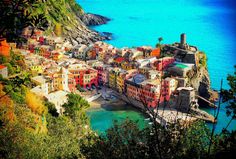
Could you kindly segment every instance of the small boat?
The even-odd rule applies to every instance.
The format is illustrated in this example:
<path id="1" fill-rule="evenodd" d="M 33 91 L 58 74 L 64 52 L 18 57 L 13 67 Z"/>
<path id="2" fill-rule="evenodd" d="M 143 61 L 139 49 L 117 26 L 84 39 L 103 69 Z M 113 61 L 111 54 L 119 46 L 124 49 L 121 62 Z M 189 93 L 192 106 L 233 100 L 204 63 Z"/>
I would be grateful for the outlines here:
<path id="1" fill-rule="evenodd" d="M 147 123 L 150 125 L 151 125 L 154 123 L 152 122 Z"/>
<path id="2" fill-rule="evenodd" d="M 150 118 L 146 118 L 145 120 L 150 120 Z"/>

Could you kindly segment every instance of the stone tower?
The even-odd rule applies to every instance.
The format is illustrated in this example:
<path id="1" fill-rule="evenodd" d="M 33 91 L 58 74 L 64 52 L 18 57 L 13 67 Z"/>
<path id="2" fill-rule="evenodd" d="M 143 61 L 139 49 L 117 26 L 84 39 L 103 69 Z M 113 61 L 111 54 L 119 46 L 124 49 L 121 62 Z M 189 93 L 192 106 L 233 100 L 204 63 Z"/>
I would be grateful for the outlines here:
<path id="1" fill-rule="evenodd" d="M 186 35 L 187 34 L 183 33 L 181 35 L 181 46 L 185 46 L 186 44 Z"/>

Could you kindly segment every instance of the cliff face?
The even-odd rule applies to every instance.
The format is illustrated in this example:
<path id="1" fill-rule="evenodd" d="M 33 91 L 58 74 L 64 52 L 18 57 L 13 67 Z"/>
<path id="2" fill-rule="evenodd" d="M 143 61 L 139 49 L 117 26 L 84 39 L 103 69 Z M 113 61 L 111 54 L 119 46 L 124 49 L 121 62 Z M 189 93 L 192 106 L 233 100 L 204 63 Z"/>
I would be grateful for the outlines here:
<path id="1" fill-rule="evenodd" d="M 90 14 L 86 14 L 82 9 L 75 1 L 76 0 L 47 0 L 47 1 L 43 3 L 39 6 L 35 12 L 37 14 L 41 13 L 45 14 L 46 17 L 49 22 L 49 27 L 47 31 L 46 32 L 48 35 L 53 34 L 55 34 L 59 36 L 63 36 L 68 40 L 74 45 L 81 43 L 84 44 L 89 44 L 96 41 L 105 39 L 108 37 L 100 35 L 98 32 L 89 29 L 86 25 L 96 25 L 105 24 L 107 21 L 109 19 L 102 16 Z"/>
<path id="2" fill-rule="evenodd" d="M 210 87 L 210 81 L 209 74 L 206 68 L 207 67 L 200 67 L 195 71 L 193 71 L 188 74 L 188 79 L 189 77 L 188 84 L 189 85 L 191 86 L 197 90 L 199 96 L 200 96 L 206 99 L 211 101 L 212 100 L 213 92 Z M 206 102 L 200 99 L 199 98 L 198 102 L 200 106 L 207 106 L 210 104 Z"/>

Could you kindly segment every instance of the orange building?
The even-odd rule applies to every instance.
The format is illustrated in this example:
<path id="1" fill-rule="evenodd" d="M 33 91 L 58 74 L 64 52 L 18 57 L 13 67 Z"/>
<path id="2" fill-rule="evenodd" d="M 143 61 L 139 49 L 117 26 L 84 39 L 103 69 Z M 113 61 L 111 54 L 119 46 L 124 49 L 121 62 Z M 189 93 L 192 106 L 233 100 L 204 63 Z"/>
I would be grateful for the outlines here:
<path id="1" fill-rule="evenodd" d="M 10 55 L 10 46 L 7 42 L 6 39 L 0 39 L 0 55 L 9 57 Z"/>
<path id="2" fill-rule="evenodd" d="M 160 52 L 161 52 L 160 48 L 154 48 L 156 49 L 152 50 L 151 55 L 151 57 L 155 57 L 159 58 L 160 56 Z"/>

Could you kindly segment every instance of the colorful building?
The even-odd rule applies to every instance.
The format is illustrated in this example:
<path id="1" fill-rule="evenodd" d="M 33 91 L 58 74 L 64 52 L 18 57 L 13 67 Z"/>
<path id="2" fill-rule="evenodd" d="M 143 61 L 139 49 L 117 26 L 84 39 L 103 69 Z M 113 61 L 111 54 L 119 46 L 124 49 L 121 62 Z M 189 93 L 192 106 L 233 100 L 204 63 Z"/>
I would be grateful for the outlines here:
<path id="1" fill-rule="evenodd" d="M 0 65 L 0 76 L 1 74 L 3 78 L 7 78 L 8 76 L 8 68 L 6 66 L 2 65 Z"/>
<path id="2" fill-rule="evenodd" d="M 7 43 L 6 39 L 0 39 L 0 55 L 8 57 L 10 56 L 10 49 L 11 49 L 9 44 Z"/>
<path id="3" fill-rule="evenodd" d="M 76 92 L 77 88 L 76 87 L 76 82 L 73 74 L 69 73 L 68 76 L 68 85 L 70 92 Z"/>
<path id="4" fill-rule="evenodd" d="M 151 57 L 155 57 L 160 58 L 161 51 L 160 48 L 157 48 L 153 49 L 150 55 Z"/>
<path id="5" fill-rule="evenodd" d="M 85 64 L 76 64 L 74 65 L 70 65 L 69 68 L 69 72 L 73 74 L 76 82 L 76 85 L 80 84 L 79 85 L 82 87 L 87 88 L 91 88 L 92 86 L 96 86 L 97 88 L 98 84 L 98 71 L 92 68 Z"/>
<path id="6" fill-rule="evenodd" d="M 44 70 L 42 66 L 40 65 L 33 65 L 35 66 L 31 66 L 31 71 L 35 73 L 42 74 Z"/>
<path id="7" fill-rule="evenodd" d="M 130 70 L 134 68 L 133 63 L 132 62 L 124 61 L 121 63 L 121 68 L 125 70 Z"/>
<path id="8" fill-rule="evenodd" d="M 122 62 L 126 61 L 125 60 L 125 58 L 123 57 L 118 57 L 114 59 L 113 63 L 117 66 L 121 66 Z"/>
<path id="9" fill-rule="evenodd" d="M 154 65 L 158 71 L 161 71 L 167 68 L 168 65 L 169 67 L 169 65 L 174 63 L 175 61 L 174 57 L 165 57 L 160 59 L 159 59 L 154 62 Z"/>
<path id="10" fill-rule="evenodd" d="M 127 70 L 122 70 L 118 73 L 117 78 L 117 88 L 118 92 L 123 93 L 125 93 L 126 92 L 125 81 L 126 80 L 132 77 L 139 72 L 135 69 L 131 69 L 133 70 L 125 71 Z"/>
<path id="11" fill-rule="evenodd" d="M 170 100 L 171 95 L 176 89 L 178 84 L 177 80 L 176 80 L 173 78 L 167 77 L 167 79 L 166 77 L 162 83 L 161 94 L 161 102 L 168 101 Z"/>
<path id="12" fill-rule="evenodd" d="M 151 107 L 155 107 L 158 106 L 159 99 L 160 95 L 160 91 L 161 85 L 160 87 L 160 82 L 158 79 L 152 80 L 147 80 L 145 76 L 141 74 L 136 74 L 136 75 L 126 81 L 127 96 L 134 99 L 139 101 L 145 106 Z"/>
<path id="13" fill-rule="evenodd" d="M 98 66 L 94 66 L 94 67 L 98 72 L 98 83 L 102 85 L 104 85 L 108 84 L 109 78 L 109 73 L 110 65 L 106 65 L 102 64 Z"/>
<path id="14" fill-rule="evenodd" d="M 68 80 L 68 74 L 69 74 L 68 70 L 62 67 L 57 73 L 53 74 L 53 84 L 55 89 L 58 90 L 68 91 L 69 93 L 70 89 L 69 91 Z"/>
<path id="15" fill-rule="evenodd" d="M 109 79 L 108 83 L 110 88 L 118 89 L 117 88 L 117 79 L 118 73 L 119 73 L 121 69 L 117 67 L 110 69 L 109 72 Z"/>
<path id="16" fill-rule="evenodd" d="M 48 83 L 46 78 L 43 76 L 36 76 L 32 78 L 32 82 L 37 86 L 33 88 L 32 87 L 31 92 L 32 92 L 40 96 L 44 96 L 48 94 L 49 92 L 49 83 Z"/>

